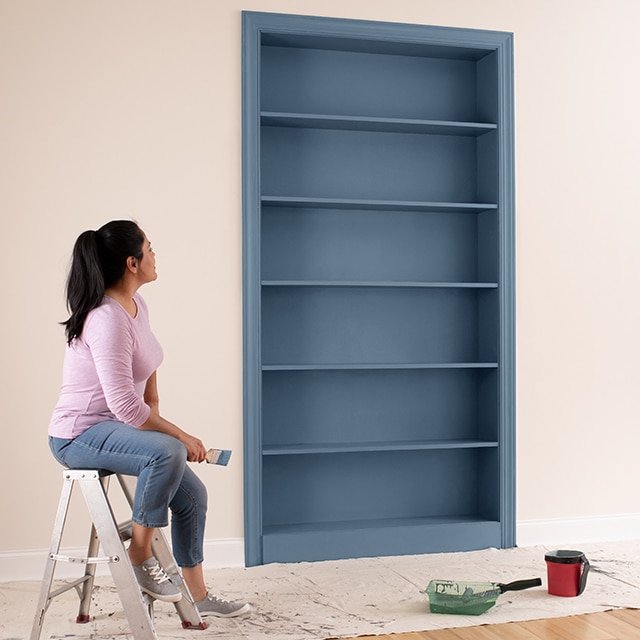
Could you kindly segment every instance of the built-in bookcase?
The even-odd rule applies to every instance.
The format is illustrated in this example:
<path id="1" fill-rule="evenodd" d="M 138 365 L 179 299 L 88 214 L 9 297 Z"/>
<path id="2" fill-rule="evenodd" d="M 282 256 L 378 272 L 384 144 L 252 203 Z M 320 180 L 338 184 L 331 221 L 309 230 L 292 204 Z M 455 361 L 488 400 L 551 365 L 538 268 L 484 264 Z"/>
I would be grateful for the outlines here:
<path id="1" fill-rule="evenodd" d="M 243 70 L 245 506 L 246 564 L 505 547 L 514 545 L 514 334 L 512 36 L 506 33 L 247 12 L 243 14 Z"/>

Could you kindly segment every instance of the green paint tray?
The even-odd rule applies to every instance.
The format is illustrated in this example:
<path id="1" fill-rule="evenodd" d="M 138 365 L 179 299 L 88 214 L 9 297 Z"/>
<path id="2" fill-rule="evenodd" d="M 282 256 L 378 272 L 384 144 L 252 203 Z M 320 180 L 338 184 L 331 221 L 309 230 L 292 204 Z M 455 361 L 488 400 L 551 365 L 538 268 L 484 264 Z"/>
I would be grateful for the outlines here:
<path id="1" fill-rule="evenodd" d="M 462 582 L 447 580 L 431 580 L 424 592 L 428 596 L 431 613 L 467 615 L 480 615 L 495 605 L 498 596 L 506 591 L 514 591 L 539 586 L 543 583 L 539 577 L 535 579 L 515 581 L 507 584 L 487 582 Z"/>

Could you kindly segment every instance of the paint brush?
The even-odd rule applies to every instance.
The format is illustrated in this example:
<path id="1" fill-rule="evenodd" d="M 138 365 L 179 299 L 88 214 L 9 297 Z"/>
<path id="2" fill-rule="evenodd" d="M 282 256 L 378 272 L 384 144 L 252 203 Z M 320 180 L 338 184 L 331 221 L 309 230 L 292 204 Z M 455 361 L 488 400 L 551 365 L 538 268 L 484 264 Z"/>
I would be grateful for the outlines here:
<path id="1" fill-rule="evenodd" d="M 232 452 L 231 450 L 215 449 L 212 448 L 208 450 L 205 457 L 205 461 L 209 464 L 214 464 L 224 466 L 228 464 Z"/>

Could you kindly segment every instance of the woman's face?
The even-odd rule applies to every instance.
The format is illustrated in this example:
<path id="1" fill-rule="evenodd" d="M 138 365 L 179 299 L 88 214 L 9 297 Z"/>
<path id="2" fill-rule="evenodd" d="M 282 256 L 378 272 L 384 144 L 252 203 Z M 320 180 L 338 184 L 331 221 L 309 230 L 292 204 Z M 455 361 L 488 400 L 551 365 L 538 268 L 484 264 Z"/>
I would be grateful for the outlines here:
<path id="1" fill-rule="evenodd" d="M 138 272 L 140 275 L 143 283 L 151 282 L 157 279 L 156 264 L 156 258 L 150 242 L 143 231 L 144 238 L 142 248 L 143 253 L 142 258 L 138 263 Z"/>

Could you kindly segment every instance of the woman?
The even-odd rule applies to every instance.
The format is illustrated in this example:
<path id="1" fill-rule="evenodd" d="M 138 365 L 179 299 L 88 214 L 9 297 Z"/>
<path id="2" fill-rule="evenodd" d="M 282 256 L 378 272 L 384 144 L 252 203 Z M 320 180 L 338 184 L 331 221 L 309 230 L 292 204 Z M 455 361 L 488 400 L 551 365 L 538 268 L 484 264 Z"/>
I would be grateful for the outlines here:
<path id="1" fill-rule="evenodd" d="M 146 304 L 138 292 L 141 286 L 156 279 L 155 255 L 146 236 L 136 223 L 129 221 L 111 221 L 96 231 L 83 232 L 75 243 L 66 291 L 70 318 L 64 323 L 67 339 L 62 390 L 49 427 L 49 444 L 56 459 L 67 468 L 95 468 L 138 477 L 132 513 L 132 536 L 128 553 L 142 590 L 160 600 L 175 602 L 182 596 L 152 555 L 151 544 L 154 528 L 166 526 L 170 509 L 174 556 L 202 616 L 234 617 L 250 611 L 249 605 L 241 602 L 227 602 L 209 594 L 205 585 L 202 568 L 207 496 L 204 485 L 186 463 L 204 461 L 206 452 L 203 443 L 160 415 L 156 371 L 163 358 L 162 349 L 150 329 Z"/>

